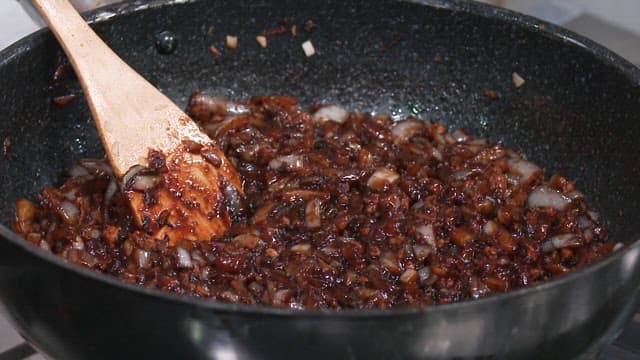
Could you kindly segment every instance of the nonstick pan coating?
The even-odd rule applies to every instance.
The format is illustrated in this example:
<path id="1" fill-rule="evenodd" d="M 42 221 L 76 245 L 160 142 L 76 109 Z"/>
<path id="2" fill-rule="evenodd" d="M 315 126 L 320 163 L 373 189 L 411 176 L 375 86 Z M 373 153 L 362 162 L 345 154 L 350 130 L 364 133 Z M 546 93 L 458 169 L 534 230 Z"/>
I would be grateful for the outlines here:
<path id="1" fill-rule="evenodd" d="M 94 13 L 95 29 L 122 57 L 183 107 L 192 90 L 200 90 L 222 97 L 241 98 L 262 94 L 292 94 L 307 104 L 318 101 L 335 102 L 356 110 L 410 114 L 464 128 L 519 149 L 549 172 L 558 171 L 577 182 L 606 222 L 613 240 L 629 246 L 591 267 L 542 285 L 476 301 L 417 310 L 318 312 L 246 307 L 192 299 L 126 285 L 105 276 L 72 266 L 23 242 L 6 228 L 0 228 L 0 301 L 19 331 L 45 354 L 58 359 L 168 358 L 213 359 L 294 358 L 370 358 L 399 359 L 422 358 L 568 358 L 591 355 L 623 325 L 634 305 L 634 295 L 640 281 L 639 202 L 640 71 L 593 42 L 538 20 L 482 5 L 457 1 L 426 1 L 422 4 L 379 0 L 369 1 L 156 1 L 113 6 Z M 52 97 L 82 92 L 74 76 L 53 84 L 51 76 L 63 55 L 51 33 L 42 30 L 0 53 L 0 140 L 11 139 L 9 153 L 0 156 L 2 223 L 11 226 L 16 198 L 33 195 L 46 184 L 60 183 L 65 170 L 80 158 L 104 155 L 85 102 L 79 97 L 65 107 L 51 105 Z M 320 26 L 314 32 L 271 38 L 265 50 L 255 42 L 255 36 L 287 16 L 299 22 L 310 19 Z M 171 55 L 159 54 L 154 44 L 156 34 L 171 30 L 179 42 Z M 225 34 L 235 34 L 241 39 L 237 51 L 223 49 Z M 310 37 L 318 54 L 306 58 L 299 44 Z M 510 77 L 515 71 L 527 81 L 523 87 L 515 88 Z M 500 92 L 499 101 L 484 97 L 485 88 Z M 218 58 L 208 48 L 213 44 L 225 51 Z"/>

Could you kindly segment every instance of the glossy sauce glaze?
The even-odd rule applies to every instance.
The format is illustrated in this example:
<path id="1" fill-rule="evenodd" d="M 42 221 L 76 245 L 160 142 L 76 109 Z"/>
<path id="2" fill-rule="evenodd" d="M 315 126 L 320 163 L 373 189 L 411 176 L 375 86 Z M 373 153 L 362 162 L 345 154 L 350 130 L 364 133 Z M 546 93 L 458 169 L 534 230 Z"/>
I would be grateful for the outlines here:
<path id="1" fill-rule="evenodd" d="M 546 179 L 541 168 L 511 150 L 460 130 L 449 133 L 443 125 L 410 117 L 400 121 L 359 112 L 349 113 L 337 105 L 313 106 L 305 112 L 292 96 L 256 97 L 246 101 L 224 101 L 195 92 L 187 111 L 218 144 L 243 178 L 244 199 L 233 192 L 224 192 L 232 224 L 225 236 L 171 244 L 165 239 L 154 239 L 145 229 L 136 226 L 126 199 L 120 191 L 105 160 L 82 160 L 61 188 L 44 188 L 36 203 L 20 199 L 15 229 L 30 242 L 82 266 L 89 267 L 129 282 L 173 292 L 228 302 L 294 308 L 384 308 L 457 302 L 536 284 L 590 263 L 612 251 L 614 244 L 606 240 L 606 231 L 573 182 L 557 174 Z M 154 181 L 137 189 L 148 199 L 160 190 Z M 162 165 L 142 173 L 153 177 L 162 171 Z"/>

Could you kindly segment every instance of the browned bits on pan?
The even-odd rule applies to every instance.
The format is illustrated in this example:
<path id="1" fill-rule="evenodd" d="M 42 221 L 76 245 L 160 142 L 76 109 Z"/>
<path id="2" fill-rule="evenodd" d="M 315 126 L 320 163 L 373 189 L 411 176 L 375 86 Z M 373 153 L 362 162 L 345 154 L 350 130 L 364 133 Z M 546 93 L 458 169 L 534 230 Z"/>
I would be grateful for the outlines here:
<path id="1" fill-rule="evenodd" d="M 263 96 L 244 101 L 226 101 L 198 93 L 193 95 L 187 112 L 206 130 L 243 177 L 244 199 L 225 191 L 226 206 L 208 210 L 211 217 L 233 211 L 235 220 L 226 235 L 195 242 L 180 240 L 171 246 L 166 239 L 154 240 L 147 232 L 159 226 L 181 226 L 168 211 L 136 227 L 128 204 L 105 161 L 84 161 L 70 172 L 75 175 L 59 188 L 45 188 L 36 203 L 25 200 L 18 202 L 15 230 L 31 243 L 80 265 L 102 271 L 124 280 L 177 293 L 237 303 L 300 308 L 388 308 L 396 306 L 429 306 L 485 297 L 495 293 L 538 283 L 587 265 L 612 251 L 614 244 L 606 241 L 606 232 L 573 181 L 557 174 L 545 179 L 542 169 L 501 145 L 492 144 L 463 130 L 449 132 L 444 125 L 411 118 L 392 122 L 389 117 L 349 112 L 336 105 L 318 105 L 305 112 L 292 96 Z M 160 190 L 167 190 L 193 207 L 199 205 L 182 196 L 183 189 L 171 187 L 162 177 L 167 161 L 161 153 L 151 151 L 148 156 L 149 168 L 133 167 L 124 188 L 143 195 L 145 204 L 155 202 Z M 184 142 L 184 150 L 199 155 L 214 166 L 224 166 L 219 154 L 206 145 Z M 95 245 L 82 247 L 80 241 Z"/>
<path id="2" fill-rule="evenodd" d="M 220 57 L 222 55 L 218 48 L 216 46 L 212 45 L 209 48 L 210 53 L 216 57 Z"/>
<path id="3" fill-rule="evenodd" d="M 5 137 L 3 141 L 2 150 L 3 156 L 7 156 L 8 155 L 10 151 L 12 146 L 12 142 L 10 138 L 9 137 Z"/>
<path id="4" fill-rule="evenodd" d="M 69 95 L 59 96 L 52 99 L 52 101 L 55 105 L 62 106 L 67 105 L 75 99 L 75 95 L 71 94 Z"/>
<path id="5" fill-rule="evenodd" d="M 484 96 L 491 100 L 499 100 L 501 96 L 500 93 L 495 90 L 486 88 L 483 92 Z"/>
<path id="6" fill-rule="evenodd" d="M 276 27 L 272 28 L 265 29 L 263 32 L 264 36 L 274 36 L 286 34 L 288 31 L 287 27 L 281 25 Z"/>
<path id="7" fill-rule="evenodd" d="M 318 27 L 318 25 L 313 22 L 313 21 L 309 19 L 310 20 L 306 20 L 303 25 L 303 30 L 310 33 L 317 29 Z"/>
<path id="8" fill-rule="evenodd" d="M 392 40 L 386 43 L 382 46 L 381 51 L 386 51 L 391 49 L 396 46 L 407 38 L 407 36 L 403 34 L 395 34 Z"/>
<path id="9" fill-rule="evenodd" d="M 62 63 L 58 64 L 54 72 L 53 77 L 53 82 L 56 83 L 60 81 L 65 76 L 67 69 L 66 71 L 66 67 L 65 63 Z"/>

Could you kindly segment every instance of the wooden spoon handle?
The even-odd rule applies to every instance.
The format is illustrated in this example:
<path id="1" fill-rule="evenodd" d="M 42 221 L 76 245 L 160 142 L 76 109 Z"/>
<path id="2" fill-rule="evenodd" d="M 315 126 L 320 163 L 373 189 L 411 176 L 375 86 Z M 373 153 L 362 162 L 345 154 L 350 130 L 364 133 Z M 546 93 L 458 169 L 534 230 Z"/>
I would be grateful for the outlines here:
<path id="1" fill-rule="evenodd" d="M 117 176 L 122 177 L 128 169 L 137 164 L 147 165 L 147 153 L 151 149 L 167 152 L 175 148 L 185 139 L 205 144 L 211 141 L 174 103 L 130 67 L 109 48 L 93 31 L 67 0 L 31 0 L 48 23 L 67 54 L 80 80 L 107 154 Z"/>

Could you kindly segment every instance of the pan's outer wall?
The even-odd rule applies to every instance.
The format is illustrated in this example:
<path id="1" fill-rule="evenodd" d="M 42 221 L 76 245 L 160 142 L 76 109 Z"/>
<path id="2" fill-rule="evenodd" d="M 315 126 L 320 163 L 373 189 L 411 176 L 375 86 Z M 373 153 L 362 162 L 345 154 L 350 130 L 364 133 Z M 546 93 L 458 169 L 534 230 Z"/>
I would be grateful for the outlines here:
<path id="1" fill-rule="evenodd" d="M 457 127 L 463 127 L 523 150 L 528 157 L 576 180 L 609 224 L 613 240 L 631 243 L 640 232 L 638 221 L 640 132 L 640 77 L 637 70 L 587 41 L 567 33 L 542 30 L 532 20 L 479 5 L 433 1 L 436 7 L 386 1 L 201 1 L 126 13 L 136 5 L 124 6 L 124 13 L 95 25 L 97 30 L 120 55 L 182 105 L 196 88 L 223 97 L 244 97 L 258 94 L 285 93 L 297 96 L 305 103 L 321 100 L 364 110 L 414 114 Z M 459 357 L 567 359 L 594 348 L 620 326 L 632 307 L 632 297 L 640 277 L 640 248 L 638 244 L 594 267 L 537 288 L 474 302 L 423 310 L 370 313 L 319 314 L 242 308 L 182 300 L 150 291 L 134 290 L 69 267 L 24 247 L 7 233 L 0 242 L 0 299 L 20 332 L 50 357 L 62 359 L 165 358 L 290 358 L 371 358 L 398 359 Z M 61 53 L 50 33 L 40 33 L 3 52 L 0 58 L 0 100 L 2 104 L 0 139 L 11 138 L 11 152 L 0 159 L 2 182 L 0 220 L 11 224 L 15 199 L 61 179 L 62 171 L 81 157 L 103 155 L 85 103 L 79 99 L 64 107 L 51 106 L 51 97 L 81 90 L 72 75 L 56 85 L 50 80 Z M 300 21 L 311 19 L 320 26 L 314 33 L 270 38 L 268 48 L 262 49 L 253 39 L 261 30 L 274 26 L 285 16 Z M 170 29 L 180 38 L 178 48 L 173 55 L 159 55 L 153 45 L 155 33 Z M 310 37 L 318 53 L 309 59 L 302 53 L 300 42 Z M 224 48 L 225 34 L 239 35 L 239 50 L 229 51 Z M 516 71 L 527 81 L 517 90 L 510 79 Z M 498 91 L 502 98 L 493 101 L 483 95 L 485 88 Z M 224 54 L 216 59 L 207 49 L 214 43 Z"/>

